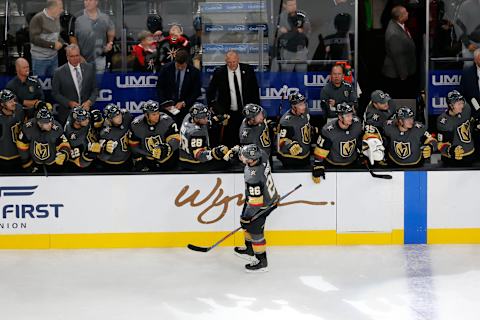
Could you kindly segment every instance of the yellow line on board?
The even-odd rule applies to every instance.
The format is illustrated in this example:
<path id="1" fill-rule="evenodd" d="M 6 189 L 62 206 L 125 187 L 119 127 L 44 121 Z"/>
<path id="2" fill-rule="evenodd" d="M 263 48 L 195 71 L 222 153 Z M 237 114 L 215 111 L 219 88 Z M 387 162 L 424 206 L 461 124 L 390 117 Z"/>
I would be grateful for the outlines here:
<path id="1" fill-rule="evenodd" d="M 480 244 L 480 228 L 459 228 L 455 229 L 427 229 L 427 243 L 430 244 Z"/>
<path id="2" fill-rule="evenodd" d="M 228 232 L 164 232 L 160 233 L 113 233 L 91 234 L 63 234 L 41 235 L 0 235 L 0 249 L 72 249 L 95 248 L 139 248 L 184 247 L 190 243 L 201 246 L 210 246 L 223 237 Z M 343 233 L 337 234 L 335 230 L 315 230 L 307 231 L 266 231 L 267 245 L 356 245 L 377 244 L 381 245 L 398 244 L 403 244 L 403 230 L 394 230 L 390 233 L 378 233 L 374 232 L 362 233 Z M 239 231 L 236 235 L 226 240 L 221 246 L 243 245 L 243 233 Z"/>

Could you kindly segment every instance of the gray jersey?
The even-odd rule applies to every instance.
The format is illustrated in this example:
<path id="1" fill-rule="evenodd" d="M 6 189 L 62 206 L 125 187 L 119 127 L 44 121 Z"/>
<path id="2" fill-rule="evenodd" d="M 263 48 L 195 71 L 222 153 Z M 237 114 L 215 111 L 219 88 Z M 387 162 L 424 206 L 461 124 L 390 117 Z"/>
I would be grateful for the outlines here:
<path id="1" fill-rule="evenodd" d="M 130 132 L 130 126 L 132 118 L 131 114 L 127 110 L 122 110 L 122 114 L 123 118 L 122 124 L 118 127 L 105 124 L 103 128 L 100 132 L 100 142 L 102 142 L 104 147 L 108 141 L 112 141 L 116 143 L 116 146 L 111 154 L 106 151 L 105 146 L 102 150 L 98 157 L 102 161 L 108 164 L 116 165 L 125 163 L 129 158 L 131 153 L 128 144 L 128 140 Z"/>
<path id="2" fill-rule="evenodd" d="M 374 107 L 372 102 L 370 102 L 367 107 L 365 111 L 364 118 L 364 125 L 370 125 L 376 127 L 379 131 L 379 132 L 383 134 L 384 127 L 387 121 L 392 119 L 395 113 L 395 106 L 389 101 L 389 109 L 384 111 L 385 110 L 379 110 Z"/>
<path id="3" fill-rule="evenodd" d="M 329 118 L 337 118 L 336 105 L 345 102 L 351 105 L 357 106 L 357 95 L 355 90 L 351 84 L 343 80 L 339 87 L 334 86 L 330 80 L 321 91 L 320 98 L 321 100 L 325 100 L 328 102 L 329 98 L 335 100 L 335 105 L 331 106 L 328 106 L 327 110 L 323 110 L 325 115 Z"/>
<path id="4" fill-rule="evenodd" d="M 464 149 L 464 157 L 473 154 L 475 150 L 472 137 L 471 114 L 471 107 L 466 102 L 463 111 L 459 114 L 455 116 L 451 116 L 447 111 L 443 113 L 438 117 L 437 122 L 438 135 L 439 149 L 443 156 L 449 157 L 453 154 L 449 151 L 453 151 L 455 147 L 460 146 Z M 454 147 L 451 150 L 450 147 Z"/>
<path id="5" fill-rule="evenodd" d="M 340 128 L 337 121 L 328 123 L 323 127 L 321 133 L 318 138 L 316 147 L 314 153 L 316 160 L 321 161 L 325 160 L 329 163 L 334 165 L 345 166 L 354 162 L 358 157 L 357 149 L 361 147 L 361 141 L 363 133 L 361 121 L 358 117 L 354 116 L 352 124 L 347 130 Z"/>
<path id="6" fill-rule="evenodd" d="M 164 113 L 160 113 L 160 121 L 155 125 L 148 124 L 145 115 L 141 115 L 132 120 L 129 144 L 135 157 L 145 157 L 150 160 L 155 160 L 152 155 L 154 149 L 159 147 L 163 144 L 168 144 L 167 148 L 169 151 L 161 156 L 158 162 L 163 163 L 169 160 L 178 149 L 180 140 L 179 131 L 177 125 L 171 117 Z"/>
<path id="7" fill-rule="evenodd" d="M 16 76 L 9 81 L 6 86 L 6 89 L 9 89 L 15 93 L 18 102 L 23 105 L 25 100 L 36 100 L 45 101 L 44 94 L 40 83 L 37 79 L 33 77 L 29 77 L 23 82 Z M 25 109 L 26 115 L 29 119 L 34 118 L 35 108 Z"/>
<path id="8" fill-rule="evenodd" d="M 422 159 L 422 153 L 421 148 L 425 143 L 429 143 L 433 139 L 423 124 L 416 122 L 412 128 L 405 132 L 400 131 L 394 120 L 389 120 L 385 125 L 384 134 L 386 146 L 386 151 L 390 160 L 391 160 L 398 165 L 417 165 Z"/>
<path id="9" fill-rule="evenodd" d="M 93 143 L 98 142 L 98 138 L 94 129 L 90 124 L 77 130 L 73 125 L 72 117 L 70 116 L 65 125 L 64 133 L 69 142 L 71 147 L 70 156 L 69 160 L 79 167 L 83 168 L 88 167 L 97 156 L 97 154 L 89 151 L 89 145 Z"/>
<path id="10" fill-rule="evenodd" d="M 240 145 L 255 144 L 257 145 L 269 156 L 271 152 L 271 142 L 270 138 L 269 129 L 266 120 L 258 125 L 251 126 L 247 124 L 247 119 L 244 119 L 240 127 L 239 134 L 240 141 Z"/>
<path id="11" fill-rule="evenodd" d="M 242 213 L 242 217 L 249 219 L 261 210 L 270 206 L 278 199 L 278 193 L 275 187 L 270 167 L 268 155 L 262 151 L 262 156 L 256 166 L 245 166 L 244 173 L 246 204 L 244 211 Z"/>
<path id="12" fill-rule="evenodd" d="M 4 115 L 0 110 L 0 159 L 5 160 L 11 160 L 19 157 L 18 149 L 16 145 L 19 133 L 21 129 L 21 125 L 24 117 L 24 113 L 22 107 L 17 104 L 15 112 L 11 116 Z"/>
<path id="13" fill-rule="evenodd" d="M 311 132 L 311 127 L 309 122 L 310 116 L 309 114 L 299 116 L 295 115 L 289 109 L 282 117 L 280 121 L 280 130 L 278 136 L 277 150 L 280 155 L 286 158 L 301 159 L 307 158 L 310 154 Z M 301 148 L 301 152 L 295 156 L 291 154 L 291 148 L 293 144 L 299 144 Z"/>
<path id="14" fill-rule="evenodd" d="M 211 152 L 207 125 L 198 125 L 192 122 L 191 114 L 187 114 L 183 121 L 180 131 L 180 161 L 184 161 L 192 163 L 200 163 L 209 161 L 213 159 Z"/>
<path id="15" fill-rule="evenodd" d="M 28 167 L 33 163 L 51 165 L 55 163 L 56 156 L 57 152 L 61 152 L 65 154 L 67 160 L 70 154 L 70 146 L 68 141 L 64 134 L 64 131 L 60 125 L 55 119 L 53 123 L 51 131 L 42 131 L 37 124 L 37 119 L 32 119 L 22 125 L 22 129 L 17 140 L 17 145 L 22 161 L 24 167 Z"/>

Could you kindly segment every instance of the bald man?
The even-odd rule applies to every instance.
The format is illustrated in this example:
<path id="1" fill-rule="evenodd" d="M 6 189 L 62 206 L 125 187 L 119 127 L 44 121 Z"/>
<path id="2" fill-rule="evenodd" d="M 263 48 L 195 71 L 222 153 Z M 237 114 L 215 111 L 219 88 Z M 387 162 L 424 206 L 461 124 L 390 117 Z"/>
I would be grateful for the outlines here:
<path id="1" fill-rule="evenodd" d="M 30 72 L 30 68 L 29 64 L 27 60 L 23 58 L 18 58 L 15 63 L 16 71 L 16 77 L 13 78 L 7 83 L 6 88 L 14 92 L 17 98 L 17 102 L 22 105 L 26 112 L 25 112 L 28 119 L 32 118 L 34 116 L 35 106 L 39 101 L 44 101 L 44 93 L 41 86 L 40 82 L 35 78 L 29 76 Z"/>
<path id="2" fill-rule="evenodd" d="M 226 64 L 216 69 L 207 90 L 207 101 L 209 107 L 213 107 L 216 114 L 230 114 L 230 121 L 224 131 L 223 141 L 218 142 L 231 147 L 239 143 L 238 130 L 243 119 L 242 112 L 244 106 L 249 103 L 260 104 L 259 89 L 257 79 L 253 68 L 247 64 L 241 63 L 239 54 L 235 51 L 231 50 L 226 53 L 225 60 Z"/>

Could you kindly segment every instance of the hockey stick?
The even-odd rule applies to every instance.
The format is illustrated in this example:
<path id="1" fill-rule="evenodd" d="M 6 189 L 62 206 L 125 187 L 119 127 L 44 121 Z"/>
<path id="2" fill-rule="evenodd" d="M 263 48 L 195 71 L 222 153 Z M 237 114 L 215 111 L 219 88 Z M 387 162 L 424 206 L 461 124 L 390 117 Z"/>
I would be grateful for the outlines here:
<path id="1" fill-rule="evenodd" d="M 392 176 L 388 174 L 378 174 L 373 172 L 368 163 L 368 161 L 364 161 L 365 164 L 368 171 L 371 175 L 373 178 L 388 179 L 392 179 Z"/>
<path id="2" fill-rule="evenodd" d="M 191 244 L 188 244 L 188 248 L 194 251 L 203 252 L 207 252 L 215 248 L 216 247 L 225 240 L 243 228 L 240 226 L 226 235 L 211 246 L 209 247 L 202 247 Z M 299 185 L 278 199 L 274 205 L 276 205 L 280 203 L 280 201 L 284 199 L 297 190 L 303 185 L 299 183 Z M 250 222 L 252 222 L 258 218 L 271 208 L 271 206 L 260 211 L 255 215 L 252 218 Z"/>

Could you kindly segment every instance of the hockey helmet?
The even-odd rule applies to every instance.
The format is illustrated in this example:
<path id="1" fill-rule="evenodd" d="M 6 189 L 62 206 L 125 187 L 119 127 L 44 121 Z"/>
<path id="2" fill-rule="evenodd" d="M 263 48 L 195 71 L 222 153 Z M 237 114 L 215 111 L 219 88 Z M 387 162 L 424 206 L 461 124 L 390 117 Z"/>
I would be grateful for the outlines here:
<path id="1" fill-rule="evenodd" d="M 248 160 L 257 160 L 261 158 L 261 151 L 259 147 L 255 144 L 249 144 L 241 147 L 240 154 L 241 157 Z"/>
<path id="2" fill-rule="evenodd" d="M 201 31 L 202 29 L 202 20 L 201 16 L 197 15 L 196 17 L 195 15 L 193 22 L 193 26 L 195 31 Z"/>
<path id="3" fill-rule="evenodd" d="M 208 109 L 204 104 L 196 102 L 190 109 L 189 112 L 192 117 L 193 118 L 197 118 L 201 119 L 202 118 L 209 117 L 210 113 Z"/>
<path id="4" fill-rule="evenodd" d="M 116 116 L 120 114 L 121 114 L 121 112 L 120 108 L 116 105 L 112 103 L 110 103 L 105 107 L 103 111 L 105 120 L 106 119 L 112 119 Z"/>
<path id="5" fill-rule="evenodd" d="M 53 117 L 52 113 L 47 109 L 46 108 L 42 108 L 40 109 L 39 109 L 36 115 L 37 123 L 48 123 L 52 122 L 54 118 Z"/>
<path id="6" fill-rule="evenodd" d="M 400 120 L 408 119 L 410 118 L 414 118 L 414 113 L 410 107 L 403 106 L 405 107 L 400 107 L 396 112 L 396 118 Z"/>
<path id="7" fill-rule="evenodd" d="M 158 112 L 160 111 L 160 107 L 158 103 L 157 102 L 152 100 L 147 100 L 149 101 L 144 102 L 141 108 L 142 108 L 143 112 L 147 114 L 151 113 Z"/>
<path id="8" fill-rule="evenodd" d="M 336 108 L 336 112 L 340 115 L 345 115 L 350 113 L 354 113 L 354 111 L 353 107 L 346 103 L 346 102 L 342 102 L 344 103 L 337 104 Z"/>
<path id="9" fill-rule="evenodd" d="M 296 28 L 303 28 L 304 24 L 306 20 L 306 16 L 305 13 L 301 12 L 302 11 L 297 11 L 296 14 Z"/>
<path id="10" fill-rule="evenodd" d="M 94 123 L 100 122 L 103 121 L 103 117 L 101 111 L 96 109 L 90 111 L 91 117 Z"/>
<path id="11" fill-rule="evenodd" d="M 456 90 L 453 90 L 448 93 L 446 100 L 447 100 L 447 104 L 449 108 L 453 107 L 454 104 L 459 101 L 465 101 L 464 97 Z"/>
<path id="12" fill-rule="evenodd" d="M 16 96 L 11 90 L 7 89 L 4 89 L 0 91 L 0 101 L 1 103 L 5 103 L 15 98 L 16 98 Z"/>
<path id="13" fill-rule="evenodd" d="M 294 92 L 296 93 L 293 93 L 288 96 L 288 100 L 289 100 L 291 106 L 293 106 L 302 102 L 305 102 L 306 100 L 305 96 L 303 95 L 299 92 Z"/>
<path id="14" fill-rule="evenodd" d="M 86 110 L 79 106 L 76 107 L 72 109 L 72 118 L 74 121 L 81 122 L 85 120 L 90 119 L 90 113 L 86 111 Z"/>
<path id="15" fill-rule="evenodd" d="M 162 31 L 163 29 L 163 21 L 161 16 L 157 14 L 153 14 L 155 15 L 149 15 L 147 19 L 147 29 L 152 33 L 154 33 L 158 31 Z"/>
<path id="16" fill-rule="evenodd" d="M 248 119 L 254 118 L 259 114 L 262 112 L 264 112 L 264 109 L 259 105 L 252 103 L 250 103 L 246 105 L 243 110 L 243 115 Z"/>

